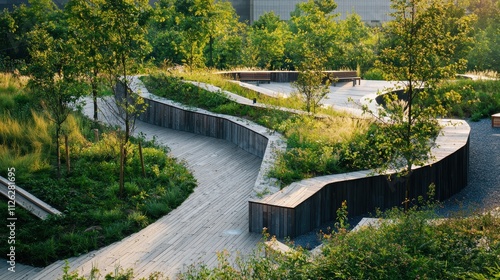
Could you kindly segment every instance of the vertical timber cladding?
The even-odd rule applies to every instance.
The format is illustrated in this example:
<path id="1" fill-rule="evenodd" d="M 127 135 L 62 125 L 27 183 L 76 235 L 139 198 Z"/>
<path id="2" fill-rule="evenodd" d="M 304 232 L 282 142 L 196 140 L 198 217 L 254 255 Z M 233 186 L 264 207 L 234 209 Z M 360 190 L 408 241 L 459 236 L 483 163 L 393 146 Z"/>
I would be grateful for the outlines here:
<path id="1" fill-rule="evenodd" d="M 231 142 L 248 152 L 261 158 L 263 157 L 267 148 L 268 140 L 265 136 L 253 130 L 248 128 L 243 124 L 238 123 L 221 116 L 212 115 L 205 113 L 192 111 L 145 98 L 145 101 L 148 105 L 147 109 L 139 116 L 139 120 L 152 124 L 168 128 L 226 140 Z"/>
<path id="2" fill-rule="evenodd" d="M 271 236 L 275 236 L 279 238 L 286 237 L 294 237 L 298 235 L 297 233 L 295 214 L 297 209 L 266 204 L 253 201 L 249 201 L 249 232 L 262 233 L 265 229 Z"/>
<path id="3" fill-rule="evenodd" d="M 249 201 L 250 231 L 260 233 L 265 226 L 271 235 L 275 235 L 279 238 L 294 237 L 310 232 L 325 224 L 336 220 L 336 212 L 341 206 L 343 200 L 347 202 L 347 209 L 349 216 L 363 215 L 378 209 L 386 209 L 397 206 L 401 206 L 405 198 L 405 180 L 395 179 L 388 181 L 386 176 L 382 175 L 367 176 L 367 173 L 359 172 L 359 176 L 352 176 L 352 179 L 342 180 L 324 184 L 317 192 L 306 198 L 296 206 L 288 206 L 267 204 L 256 201 Z M 468 184 L 469 146 L 468 140 L 465 145 L 437 162 L 414 170 L 411 180 L 410 199 L 414 200 L 419 196 L 426 198 L 431 182 L 436 184 L 436 195 L 435 199 L 444 200 L 449 198 L 464 188 Z"/>

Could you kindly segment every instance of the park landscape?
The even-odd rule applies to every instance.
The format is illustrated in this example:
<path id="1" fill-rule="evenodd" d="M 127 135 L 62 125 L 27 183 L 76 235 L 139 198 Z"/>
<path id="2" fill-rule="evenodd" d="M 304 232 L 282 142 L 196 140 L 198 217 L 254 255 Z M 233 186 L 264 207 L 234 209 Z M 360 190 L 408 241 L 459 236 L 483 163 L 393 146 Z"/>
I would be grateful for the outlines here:
<path id="1" fill-rule="evenodd" d="M 311 279 L 398 279 L 417 278 L 440 279 L 491 279 L 499 276 L 499 216 L 493 209 L 479 213 L 467 208 L 448 219 L 438 219 L 436 193 L 440 186 L 428 183 L 425 194 L 414 196 L 416 168 L 433 160 L 443 118 L 478 121 L 500 111 L 498 68 L 498 41 L 500 5 L 498 1 L 472 1 L 458 5 L 453 1 L 393 1 L 392 20 L 380 28 L 367 27 L 355 13 L 345 20 L 335 20 L 335 1 L 306 1 L 298 5 L 288 22 L 269 12 L 252 24 L 240 23 L 230 4 L 223 1 L 160 1 L 152 6 L 145 1 L 71 1 L 60 9 L 50 1 L 36 0 L 1 14 L 4 43 L 10 45 L 2 51 L 0 151 L 0 174 L 62 212 L 42 220 L 16 206 L 15 254 L 16 272 L 11 272 L 8 258 L 2 265 L 2 279 L 21 279 L 18 272 L 25 270 L 24 279 L 163 279 L 168 277 L 182 279 Z M 351 231 L 352 201 L 347 199 L 333 210 L 330 226 L 315 233 L 323 245 L 318 253 L 279 236 L 278 240 L 289 245 L 285 251 L 275 249 L 272 228 L 248 233 L 248 200 L 268 197 L 304 180 L 366 170 L 366 175 L 383 174 L 387 181 L 399 182 L 400 200 L 392 207 L 371 210 L 379 225 Z M 238 144 L 163 128 L 147 122 L 153 102 L 160 100 L 194 112 L 223 118 L 277 140 L 270 164 L 263 154 L 244 151 Z M 347 104 L 332 104 L 332 89 L 342 89 L 348 95 L 373 80 L 384 80 L 388 83 L 371 94 L 387 93 L 378 98 L 382 108 L 353 97 L 348 110 L 337 110 Z M 294 92 L 265 95 L 267 75 L 241 82 L 242 72 L 271 74 L 275 71 L 293 73 L 297 77 L 288 85 Z M 2 219 L 8 221 L 9 205 L 8 199 L 2 200 Z M 1 252 L 12 253 L 12 244 L 1 241 Z M 256 191 L 254 182 L 259 178 L 268 185 Z M 355 77 L 337 77 L 339 72 L 355 72 Z M 4 229 L 0 234 L 7 241 L 12 234 Z M 225 224 L 225 217 L 239 222 Z M 211 250 L 196 250 L 208 244 Z M 236 80 L 229 73 L 240 73 Z M 145 249 L 133 252 L 134 246 Z M 210 195 L 218 198 L 207 202 Z"/>

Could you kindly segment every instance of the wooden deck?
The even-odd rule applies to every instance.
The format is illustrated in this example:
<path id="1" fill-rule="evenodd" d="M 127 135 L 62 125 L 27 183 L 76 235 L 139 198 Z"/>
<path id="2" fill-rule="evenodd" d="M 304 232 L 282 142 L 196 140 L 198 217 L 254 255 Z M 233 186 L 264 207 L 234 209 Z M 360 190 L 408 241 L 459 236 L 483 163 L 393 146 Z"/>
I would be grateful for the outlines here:
<path id="1" fill-rule="evenodd" d="M 242 150 L 235 145 L 226 141 L 160 127 L 137 121 L 136 133 L 143 132 L 150 138 L 156 134 L 157 141 L 170 147 L 172 156 L 185 160 L 198 181 L 198 186 L 188 199 L 179 207 L 141 231 L 113 244 L 94 252 L 69 260 L 71 269 L 87 275 L 93 266 L 97 266 L 103 276 L 114 271 L 118 265 L 126 269 L 133 268 L 137 278 L 146 277 L 152 272 L 159 271 L 172 278 L 192 264 L 201 263 L 211 266 L 217 265 L 217 252 L 227 251 L 234 257 L 238 253 L 251 254 L 262 235 L 248 232 L 248 200 L 252 192 L 261 164 L 260 158 Z M 31 273 L 24 277 L 22 273 L 9 273 L 4 261 L 0 266 L 0 279 L 57 279 L 62 276 L 64 261 L 59 261 L 43 269 L 35 276 Z"/>

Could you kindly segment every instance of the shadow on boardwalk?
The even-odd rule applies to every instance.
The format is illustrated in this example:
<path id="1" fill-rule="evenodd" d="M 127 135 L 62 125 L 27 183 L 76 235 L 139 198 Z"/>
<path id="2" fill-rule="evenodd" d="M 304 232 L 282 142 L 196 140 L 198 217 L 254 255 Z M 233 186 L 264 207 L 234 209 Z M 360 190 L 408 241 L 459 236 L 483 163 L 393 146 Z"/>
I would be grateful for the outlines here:
<path id="1" fill-rule="evenodd" d="M 71 271 L 75 270 L 86 275 L 94 265 L 99 268 L 101 275 L 113 272 L 118 265 L 124 268 L 133 268 L 137 278 L 146 277 L 152 272 L 159 271 L 173 278 L 178 272 L 183 271 L 191 264 L 202 263 L 212 266 L 217 265 L 217 253 L 226 250 L 234 257 L 239 253 L 246 255 L 253 251 L 262 236 L 248 232 L 248 202 L 261 165 L 261 159 L 242 150 L 235 145 L 226 141 L 163 128 L 138 121 L 136 133 L 142 132 L 151 138 L 155 135 L 158 142 L 170 147 L 172 156 L 185 160 L 198 182 L 198 186 L 188 199 L 176 209 L 141 231 L 104 248 L 70 260 Z M 7 271 L 8 265 L 3 260 L 0 266 L 0 279 L 58 279 L 62 276 L 64 261 L 59 261 L 41 270 L 22 266 L 15 274 Z"/>

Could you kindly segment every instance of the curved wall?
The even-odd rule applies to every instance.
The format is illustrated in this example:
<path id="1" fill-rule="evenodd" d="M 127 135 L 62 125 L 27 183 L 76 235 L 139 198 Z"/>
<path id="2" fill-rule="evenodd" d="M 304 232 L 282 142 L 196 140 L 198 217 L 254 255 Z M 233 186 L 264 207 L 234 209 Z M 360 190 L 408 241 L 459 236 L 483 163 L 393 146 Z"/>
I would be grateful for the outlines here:
<path id="1" fill-rule="evenodd" d="M 297 182 L 262 199 L 250 199 L 249 204 L 249 231 L 260 234 L 265 226 L 269 233 L 278 237 L 294 237 L 311 231 L 324 223 L 336 220 L 336 211 L 340 208 L 342 201 L 347 200 L 349 216 L 356 216 L 373 211 L 377 208 L 384 209 L 400 205 L 405 198 L 403 182 L 388 182 L 385 175 L 374 175 L 371 170 L 318 177 Z M 274 163 L 273 150 L 286 148 L 278 134 L 273 134 L 265 128 L 241 119 L 217 114 L 198 109 L 189 108 L 150 94 L 140 82 L 136 81 L 133 90 L 139 91 L 149 105 L 148 109 L 138 119 L 152 124 L 226 140 L 263 159 L 261 170 L 255 184 L 256 191 L 273 187 L 265 176 L 267 168 Z M 470 128 L 464 121 L 450 120 L 442 120 L 442 134 L 436 140 L 438 147 L 431 151 L 436 158 L 426 166 L 416 168 L 411 179 L 412 187 L 410 197 L 427 196 L 428 186 L 433 182 L 436 186 L 436 199 L 444 200 L 459 192 L 467 185 L 469 162 L 469 138 Z"/>
<path id="2" fill-rule="evenodd" d="M 318 177 L 294 183 L 277 193 L 262 199 L 249 201 L 249 215 L 250 219 L 249 230 L 253 232 L 260 232 L 265 227 L 269 233 L 280 238 L 287 237 L 294 237 L 312 231 L 326 222 L 334 221 L 336 217 L 336 212 L 341 206 L 342 201 L 347 200 L 349 216 L 356 216 L 372 212 L 378 208 L 385 209 L 401 205 L 405 198 L 405 190 L 404 181 L 388 181 L 386 175 L 376 175 L 372 170 Z M 416 168 L 411 178 L 410 199 L 415 199 L 419 196 L 427 197 L 429 184 L 435 183 L 436 189 L 435 199 L 442 200 L 446 199 L 457 193 L 467 185 L 468 179 L 469 157 L 469 137 L 470 127 L 463 121 L 454 121 L 454 125 L 444 126 L 442 135 L 437 138 L 438 148 L 433 150 L 434 160 L 425 166 Z"/>

